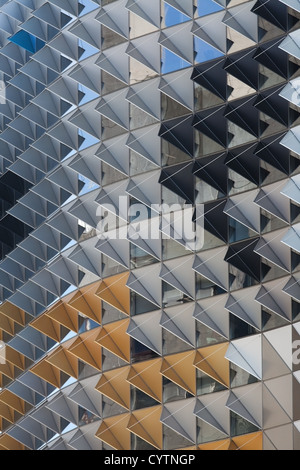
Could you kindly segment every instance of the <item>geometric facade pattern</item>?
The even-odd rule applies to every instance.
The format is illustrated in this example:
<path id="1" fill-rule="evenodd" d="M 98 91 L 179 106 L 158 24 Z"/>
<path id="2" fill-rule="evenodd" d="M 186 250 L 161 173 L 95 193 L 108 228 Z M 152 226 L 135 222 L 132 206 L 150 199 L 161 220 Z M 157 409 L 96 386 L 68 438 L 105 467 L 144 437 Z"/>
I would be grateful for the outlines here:
<path id="1" fill-rule="evenodd" d="M 0 338 L 5 344 L 5 360 L 0 365 L 0 449 L 5 450 L 131 450 L 152 449 L 249 450 L 300 449 L 300 367 L 293 358 L 293 348 L 300 339 L 300 71 L 300 5 L 298 0 L 0 0 L 0 77 L 2 81 L 0 109 Z M 167 217 L 162 204 L 190 205 L 189 220 L 201 235 L 194 244 L 176 234 L 176 222 L 183 212 L 178 208 L 173 219 Z M 159 229 L 157 237 L 137 238 L 127 229 L 133 221 L 127 208 L 136 203 Z M 98 237 L 99 222 L 109 214 L 116 216 L 118 239 Z M 148 218 L 139 218 L 140 227 L 148 228 Z M 119 207 L 119 197 L 126 197 L 124 205 Z"/>

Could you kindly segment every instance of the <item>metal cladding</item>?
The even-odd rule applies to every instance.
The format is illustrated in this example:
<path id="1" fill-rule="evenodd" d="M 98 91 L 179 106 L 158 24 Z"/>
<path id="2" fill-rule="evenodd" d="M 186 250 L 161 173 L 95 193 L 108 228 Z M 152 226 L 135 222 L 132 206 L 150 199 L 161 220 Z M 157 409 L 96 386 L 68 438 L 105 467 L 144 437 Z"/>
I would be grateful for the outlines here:
<path id="1" fill-rule="evenodd" d="M 267 450 L 300 449 L 299 363 L 300 307 L 300 4 L 299 0 L 0 0 L 0 337 L 5 354 L 0 352 L 0 449 L 95 450 L 189 449 L 212 450 Z M 179 233 L 181 206 L 199 238 L 193 243 L 185 233 Z M 116 218 L 115 236 L 102 236 L 98 225 L 109 214 Z M 141 231 L 156 227 L 155 236 L 138 236 L 130 231 L 136 216 Z M 177 204 L 173 219 L 164 209 Z"/>

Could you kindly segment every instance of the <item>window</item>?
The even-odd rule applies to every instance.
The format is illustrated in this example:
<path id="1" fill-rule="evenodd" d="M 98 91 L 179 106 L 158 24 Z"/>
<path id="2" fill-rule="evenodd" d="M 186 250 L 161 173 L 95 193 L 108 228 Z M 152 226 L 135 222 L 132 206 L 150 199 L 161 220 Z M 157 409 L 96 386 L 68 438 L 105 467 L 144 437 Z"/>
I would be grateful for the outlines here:
<path id="1" fill-rule="evenodd" d="M 191 301 L 186 295 L 174 287 L 169 284 L 165 283 L 167 282 L 162 282 L 163 292 L 163 304 L 164 308 L 167 307 L 185 303 Z"/>
<path id="2" fill-rule="evenodd" d="M 255 328 L 254 328 L 250 325 L 244 321 L 232 314 L 230 314 L 230 339 L 232 340 L 252 335 L 254 335 L 256 332 Z"/>
<path id="3" fill-rule="evenodd" d="M 231 412 L 231 416 L 230 420 L 231 424 L 231 434 L 232 436 L 236 436 L 248 434 L 259 431 L 259 428 L 245 419 L 233 412 Z"/>
<path id="4" fill-rule="evenodd" d="M 132 338 L 131 339 L 131 353 L 132 361 L 133 363 L 138 362 L 144 361 L 156 358 L 158 357 L 158 355 L 146 346 Z"/>
<path id="5" fill-rule="evenodd" d="M 143 314 L 157 309 L 157 307 L 146 299 L 138 294 L 132 291 L 131 292 L 131 316 Z"/>
<path id="6" fill-rule="evenodd" d="M 96 415 L 89 411 L 79 406 L 78 413 L 79 411 L 79 426 L 82 426 L 87 425 L 99 420 L 100 418 Z"/>
<path id="7" fill-rule="evenodd" d="M 196 273 L 196 299 L 198 300 L 223 294 L 225 292 L 222 288 L 218 286 L 208 279 L 204 277 L 198 273 Z"/>
<path id="8" fill-rule="evenodd" d="M 195 62 L 200 63 L 208 61 L 215 59 L 224 55 L 224 54 L 197 37 L 194 37 Z"/>
<path id="9" fill-rule="evenodd" d="M 184 389 L 180 387 L 173 382 L 163 377 L 163 401 L 164 403 L 168 403 L 189 398 L 192 398 L 192 395 Z"/>
<path id="10" fill-rule="evenodd" d="M 100 325 L 91 319 L 87 317 L 85 317 L 79 313 L 78 317 L 79 325 L 79 329 L 78 333 L 81 334 L 99 327 Z"/>
<path id="11" fill-rule="evenodd" d="M 138 410 L 140 409 L 158 405 L 159 403 L 151 397 L 140 390 L 132 386 L 131 391 L 131 410 Z"/>
<path id="12" fill-rule="evenodd" d="M 227 437 L 226 435 L 202 420 L 198 419 L 197 422 L 197 443 L 199 444 L 203 444 L 203 443 L 215 441 L 223 439 Z"/>
<path id="13" fill-rule="evenodd" d="M 184 69 L 185 68 L 190 67 L 190 64 L 186 61 L 169 50 L 163 47 L 162 50 L 162 60 L 161 73 L 164 74 L 170 73 L 175 71 Z"/>
<path id="14" fill-rule="evenodd" d="M 170 5 L 164 2 L 164 7 L 162 11 L 163 18 L 162 27 L 170 27 L 179 24 L 183 23 L 190 20 L 190 18 L 183 13 L 176 9 Z"/>
<path id="15" fill-rule="evenodd" d="M 226 390 L 226 387 L 201 371 L 197 369 L 196 373 L 197 395 L 199 396 L 218 392 Z"/>
<path id="16" fill-rule="evenodd" d="M 258 379 L 253 376 L 246 371 L 242 369 L 236 365 L 232 363 L 231 362 L 230 369 L 230 383 L 232 388 L 246 385 L 258 382 Z"/>
<path id="17" fill-rule="evenodd" d="M 215 2 L 211 0 L 197 0 L 197 8 L 198 16 L 201 17 L 220 11 L 224 9 L 222 6 Z"/>

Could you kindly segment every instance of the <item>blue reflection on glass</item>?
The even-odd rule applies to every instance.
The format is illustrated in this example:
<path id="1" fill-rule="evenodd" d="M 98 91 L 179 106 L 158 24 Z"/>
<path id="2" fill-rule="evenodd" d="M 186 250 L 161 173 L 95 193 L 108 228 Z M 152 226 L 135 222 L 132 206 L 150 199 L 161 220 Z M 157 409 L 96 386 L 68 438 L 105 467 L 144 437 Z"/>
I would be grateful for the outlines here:
<path id="1" fill-rule="evenodd" d="M 81 84 L 78 84 L 79 100 L 79 102 L 81 106 L 98 98 L 99 96 L 97 93 L 90 89 L 86 87 Z"/>
<path id="2" fill-rule="evenodd" d="M 79 60 L 81 61 L 89 57 L 98 53 L 99 51 L 98 49 L 86 42 L 81 40 L 80 39 L 78 43 L 79 49 Z"/>
<path id="3" fill-rule="evenodd" d="M 183 23 L 190 20 L 190 18 L 176 9 L 169 5 L 165 3 L 164 2 L 165 18 L 165 23 L 166 27 L 168 27 Z"/>
<path id="4" fill-rule="evenodd" d="M 84 176 L 80 174 L 78 176 L 79 182 L 80 180 L 83 184 L 83 186 L 81 190 L 80 191 L 80 196 L 81 196 L 95 190 L 99 188 L 99 185 Z"/>
<path id="5" fill-rule="evenodd" d="M 45 44 L 46 43 L 35 36 L 23 30 L 21 30 L 17 32 L 17 33 L 10 37 L 10 41 L 14 43 L 32 53 L 34 53 L 41 49 Z"/>
<path id="6" fill-rule="evenodd" d="M 78 142 L 79 150 L 83 150 L 94 145 L 99 143 L 99 139 L 86 132 L 81 129 L 78 129 Z"/>
<path id="7" fill-rule="evenodd" d="M 198 16 L 200 17 L 223 10 L 224 8 L 218 4 L 211 0 L 199 0 L 197 1 L 198 7 Z"/>
<path id="8" fill-rule="evenodd" d="M 161 72 L 164 74 L 172 72 L 186 68 L 190 66 L 190 64 L 186 61 L 169 50 L 165 48 L 162 48 L 162 63 Z"/>
<path id="9" fill-rule="evenodd" d="M 79 5 L 79 12 L 80 12 L 79 16 L 81 16 L 91 12 L 100 7 L 99 6 L 99 5 L 90 0 L 80 0 Z"/>
<path id="10" fill-rule="evenodd" d="M 223 56 L 224 54 L 218 50 L 208 44 L 196 36 L 194 39 L 194 46 L 196 54 L 195 61 L 196 63 L 200 63 L 204 62 Z"/>

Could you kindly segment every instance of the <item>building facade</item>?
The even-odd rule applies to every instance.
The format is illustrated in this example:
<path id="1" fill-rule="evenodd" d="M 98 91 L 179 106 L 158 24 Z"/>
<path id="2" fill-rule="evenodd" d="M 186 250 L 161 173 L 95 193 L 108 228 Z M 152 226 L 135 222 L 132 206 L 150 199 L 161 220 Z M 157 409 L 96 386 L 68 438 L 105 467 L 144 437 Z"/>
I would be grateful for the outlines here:
<path id="1" fill-rule="evenodd" d="M 0 403 L 0 450 L 178 450 L 300 450 L 300 240 L 300 0 L 0 0 L 0 255 Z"/>

